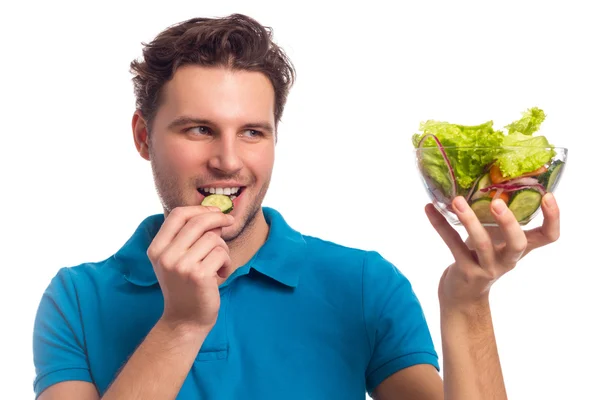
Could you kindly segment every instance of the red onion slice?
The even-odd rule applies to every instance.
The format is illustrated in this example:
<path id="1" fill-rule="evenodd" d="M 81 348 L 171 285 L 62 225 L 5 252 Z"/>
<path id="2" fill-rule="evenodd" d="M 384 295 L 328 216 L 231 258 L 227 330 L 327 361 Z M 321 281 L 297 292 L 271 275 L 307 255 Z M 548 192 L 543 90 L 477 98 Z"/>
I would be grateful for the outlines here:
<path id="1" fill-rule="evenodd" d="M 440 151 L 447 166 L 450 174 L 451 188 L 452 190 L 451 195 L 451 199 L 455 199 L 457 191 L 456 184 L 456 180 L 454 172 L 448 157 L 446 153 L 443 148 L 443 146 L 439 140 L 435 135 L 431 134 L 426 134 L 419 143 L 419 148 L 423 150 L 423 143 L 428 137 L 432 137 L 436 143 L 437 146 Z"/>
<path id="2" fill-rule="evenodd" d="M 484 193 L 488 192 L 492 190 L 497 190 L 501 189 L 507 192 L 511 192 L 523 189 L 534 189 L 540 191 L 540 193 L 545 194 L 545 189 L 542 185 L 538 183 L 534 184 L 514 184 L 501 183 L 497 184 L 494 184 L 479 190 Z"/>

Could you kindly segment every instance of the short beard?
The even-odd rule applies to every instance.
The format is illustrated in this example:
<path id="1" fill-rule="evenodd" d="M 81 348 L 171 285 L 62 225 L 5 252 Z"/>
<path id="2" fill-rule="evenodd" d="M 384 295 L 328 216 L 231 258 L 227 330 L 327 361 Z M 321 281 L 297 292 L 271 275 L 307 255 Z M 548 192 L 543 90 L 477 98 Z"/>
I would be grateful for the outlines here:
<path id="1" fill-rule="evenodd" d="M 158 166 L 156 164 L 152 156 L 150 160 L 156 192 L 164 209 L 165 216 L 171 213 L 176 207 L 186 206 L 183 193 L 181 189 L 181 182 L 177 178 L 166 176 L 162 173 L 162 169 Z"/>
<path id="2" fill-rule="evenodd" d="M 249 233 L 252 232 L 252 229 L 256 224 L 258 212 L 262 212 L 262 203 L 268 189 L 270 180 L 268 180 L 261 188 L 259 192 L 256 196 L 253 203 L 250 206 L 247 213 L 242 218 L 243 223 L 239 231 L 231 236 L 223 237 L 224 241 L 231 246 L 236 246 L 245 242 Z"/>

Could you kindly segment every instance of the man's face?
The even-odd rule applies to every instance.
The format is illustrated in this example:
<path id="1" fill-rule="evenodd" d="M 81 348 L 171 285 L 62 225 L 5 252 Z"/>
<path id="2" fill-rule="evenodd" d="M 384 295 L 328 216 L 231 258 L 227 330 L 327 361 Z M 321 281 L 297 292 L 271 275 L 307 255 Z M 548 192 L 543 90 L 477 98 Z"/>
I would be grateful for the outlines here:
<path id="1" fill-rule="evenodd" d="M 270 182 L 274 159 L 275 136 L 274 105 L 274 91 L 269 79 L 260 72 L 236 71 L 220 68 L 207 68 L 196 66 L 186 66 L 177 70 L 172 80 L 164 86 L 161 103 L 149 134 L 149 154 L 156 187 L 166 213 L 179 206 L 199 205 L 206 195 L 213 192 L 228 194 L 233 198 L 234 208 L 231 213 L 236 222 L 223 230 L 222 235 L 226 242 L 235 239 L 256 216 L 259 211 Z"/>

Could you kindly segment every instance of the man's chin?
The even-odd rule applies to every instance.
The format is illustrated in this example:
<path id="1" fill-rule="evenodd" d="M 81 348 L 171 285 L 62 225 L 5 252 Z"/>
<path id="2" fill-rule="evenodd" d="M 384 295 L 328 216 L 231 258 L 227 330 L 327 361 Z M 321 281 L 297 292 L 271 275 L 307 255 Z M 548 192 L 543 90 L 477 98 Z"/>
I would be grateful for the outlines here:
<path id="1" fill-rule="evenodd" d="M 234 221 L 232 225 L 222 228 L 221 236 L 225 242 L 230 242 L 236 239 L 247 229 L 249 224 L 247 220 L 242 216 L 233 215 L 234 217 Z"/>
<path id="2" fill-rule="evenodd" d="M 232 225 L 223 228 L 221 235 L 224 241 L 229 242 L 233 241 L 237 239 L 246 233 L 251 232 L 255 224 L 258 213 L 262 212 L 262 208 L 258 207 L 255 211 L 250 211 L 238 209 L 233 211 L 231 215 L 234 217 L 234 221 Z M 238 210 L 239 214 L 235 212 Z"/>

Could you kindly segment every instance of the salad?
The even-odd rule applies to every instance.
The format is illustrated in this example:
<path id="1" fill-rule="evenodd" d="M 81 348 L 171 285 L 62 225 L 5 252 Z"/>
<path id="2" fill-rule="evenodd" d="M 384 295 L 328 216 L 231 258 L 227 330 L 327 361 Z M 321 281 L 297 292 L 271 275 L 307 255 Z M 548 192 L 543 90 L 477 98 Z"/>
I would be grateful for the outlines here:
<path id="1" fill-rule="evenodd" d="M 543 110 L 536 107 L 524 111 L 520 119 L 504 127 L 505 131 L 494 129 L 492 120 L 479 125 L 470 126 L 430 120 L 420 124 L 420 133 L 412 135 L 412 142 L 417 151 L 417 163 L 427 187 L 435 198 L 443 207 L 448 208 L 455 196 L 464 196 L 471 207 L 482 222 L 495 223 L 490 208 L 491 200 L 498 198 L 504 200 L 519 222 L 529 221 L 539 208 L 542 197 L 546 192 L 553 190 L 564 168 L 565 158 L 559 155 L 556 148 L 542 135 L 533 135 L 538 132 L 546 116 Z"/>

